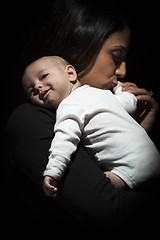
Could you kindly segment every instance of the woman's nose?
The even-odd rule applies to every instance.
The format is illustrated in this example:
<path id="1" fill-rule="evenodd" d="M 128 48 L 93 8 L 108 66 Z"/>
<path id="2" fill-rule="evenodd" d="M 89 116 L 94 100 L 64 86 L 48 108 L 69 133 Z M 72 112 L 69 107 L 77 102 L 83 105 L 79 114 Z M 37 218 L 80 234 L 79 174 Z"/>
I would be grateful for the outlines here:
<path id="1" fill-rule="evenodd" d="M 119 78 L 124 78 L 126 75 L 126 62 L 122 62 L 120 66 L 117 68 L 115 73 L 118 79 Z"/>

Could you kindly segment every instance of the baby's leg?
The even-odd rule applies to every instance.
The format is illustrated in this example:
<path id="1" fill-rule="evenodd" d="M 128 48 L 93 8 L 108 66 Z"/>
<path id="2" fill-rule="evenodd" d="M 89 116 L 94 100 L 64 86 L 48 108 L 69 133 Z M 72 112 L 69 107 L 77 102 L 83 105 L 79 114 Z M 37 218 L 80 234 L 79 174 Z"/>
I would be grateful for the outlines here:
<path id="1" fill-rule="evenodd" d="M 119 177 L 115 174 L 109 171 L 106 171 L 105 173 L 106 177 L 110 178 L 112 184 L 117 188 L 121 188 L 125 190 L 127 190 L 128 187 L 124 181 Z"/>

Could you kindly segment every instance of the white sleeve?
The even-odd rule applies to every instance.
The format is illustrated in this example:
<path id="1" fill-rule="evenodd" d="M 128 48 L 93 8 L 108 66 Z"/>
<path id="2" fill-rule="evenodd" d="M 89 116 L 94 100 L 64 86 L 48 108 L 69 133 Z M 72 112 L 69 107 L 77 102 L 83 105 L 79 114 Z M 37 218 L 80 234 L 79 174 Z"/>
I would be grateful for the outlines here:
<path id="1" fill-rule="evenodd" d="M 68 105 L 62 104 L 60 108 L 57 111 L 57 119 L 54 130 L 55 134 L 55 136 L 53 140 L 52 141 L 49 151 L 50 152 L 49 161 L 44 172 L 44 176 L 47 175 L 54 177 L 60 180 L 64 174 L 65 170 L 71 159 L 71 156 L 76 150 L 81 137 L 81 130 L 83 127 L 83 116 L 82 116 L 84 111 L 81 110 L 79 106 L 75 105 Z"/>
<path id="2" fill-rule="evenodd" d="M 122 92 L 122 88 L 120 85 L 120 87 L 116 89 L 115 94 L 115 96 L 119 102 L 120 102 L 123 107 L 130 115 L 134 114 L 135 110 L 136 112 L 137 106 L 137 99 L 134 94 L 133 94 L 129 92 Z"/>

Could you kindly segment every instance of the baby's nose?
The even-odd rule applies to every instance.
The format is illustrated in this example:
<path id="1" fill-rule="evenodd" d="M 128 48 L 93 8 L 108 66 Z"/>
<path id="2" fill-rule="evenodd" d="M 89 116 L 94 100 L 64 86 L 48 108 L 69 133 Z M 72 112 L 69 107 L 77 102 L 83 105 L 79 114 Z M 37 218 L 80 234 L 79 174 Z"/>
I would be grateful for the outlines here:
<path id="1" fill-rule="evenodd" d="M 40 83 L 36 83 L 34 86 L 34 91 L 36 94 L 40 92 L 41 90 L 42 92 L 42 85 Z"/>

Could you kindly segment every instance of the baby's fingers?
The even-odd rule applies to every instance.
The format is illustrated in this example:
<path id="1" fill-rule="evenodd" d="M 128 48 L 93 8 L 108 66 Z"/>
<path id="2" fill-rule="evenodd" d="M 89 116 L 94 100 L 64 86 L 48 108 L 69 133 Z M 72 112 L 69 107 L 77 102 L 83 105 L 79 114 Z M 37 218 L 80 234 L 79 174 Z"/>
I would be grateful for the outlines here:
<path id="1" fill-rule="evenodd" d="M 57 188 L 52 186 L 47 187 L 49 186 L 45 187 L 47 186 L 43 186 L 45 194 L 45 195 L 50 196 L 55 195 L 57 192 Z"/>
<path id="2" fill-rule="evenodd" d="M 51 195 L 56 193 L 57 191 L 57 187 L 53 186 L 52 184 L 51 186 L 51 181 L 50 177 L 46 176 L 44 179 L 43 185 L 44 191 L 47 196 L 51 196 Z"/>

